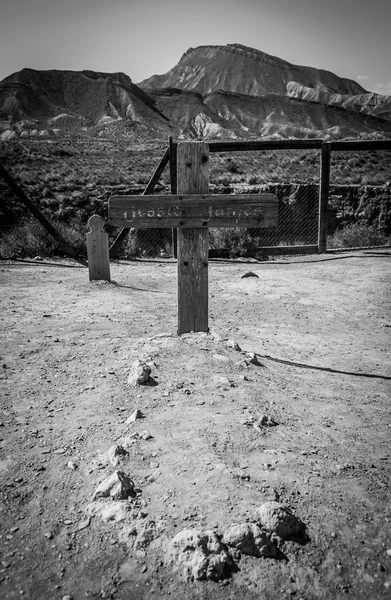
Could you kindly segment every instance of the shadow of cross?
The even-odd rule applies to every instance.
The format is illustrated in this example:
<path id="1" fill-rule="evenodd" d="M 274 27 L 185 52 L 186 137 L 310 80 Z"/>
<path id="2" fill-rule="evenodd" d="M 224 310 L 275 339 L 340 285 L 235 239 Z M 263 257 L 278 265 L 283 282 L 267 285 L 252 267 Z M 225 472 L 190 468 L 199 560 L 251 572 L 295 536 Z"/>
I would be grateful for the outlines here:
<path id="1" fill-rule="evenodd" d="M 178 228 L 178 334 L 208 331 L 208 271 L 209 227 L 236 227 L 255 228 L 276 227 L 278 220 L 278 199 L 274 194 L 228 195 L 209 195 L 209 146 L 207 142 L 179 142 L 177 152 L 177 195 L 114 196 L 110 198 L 108 205 L 108 221 L 110 225 L 123 228 Z"/>

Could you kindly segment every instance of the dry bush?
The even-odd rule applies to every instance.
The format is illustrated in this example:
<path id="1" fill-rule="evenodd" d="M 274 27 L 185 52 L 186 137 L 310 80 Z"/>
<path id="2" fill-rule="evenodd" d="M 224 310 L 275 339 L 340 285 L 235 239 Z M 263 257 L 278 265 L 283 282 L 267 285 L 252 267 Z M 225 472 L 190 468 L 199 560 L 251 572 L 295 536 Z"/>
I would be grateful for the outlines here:
<path id="1" fill-rule="evenodd" d="M 37 220 L 33 219 L 24 222 L 19 226 L 13 228 L 0 236 L 0 254 L 1 258 L 8 258 L 44 256 L 63 255 L 64 252 L 58 243 L 54 239 Z M 86 255 L 85 227 L 75 222 L 67 224 L 59 222 L 52 224 L 62 236 L 80 257 Z"/>
<path id="2" fill-rule="evenodd" d="M 247 256 L 256 253 L 257 239 L 250 236 L 247 229 L 238 227 L 234 228 L 210 228 L 209 233 L 209 243 L 211 248 L 221 249 L 225 249 L 229 250 L 229 257 L 234 258 L 240 256 Z"/>
<path id="3" fill-rule="evenodd" d="M 373 246 L 385 245 L 390 243 L 390 238 L 387 237 L 373 225 L 368 225 L 362 221 L 349 224 L 345 227 L 336 231 L 333 235 L 328 237 L 327 242 L 327 249 L 342 248 L 366 247 Z"/>

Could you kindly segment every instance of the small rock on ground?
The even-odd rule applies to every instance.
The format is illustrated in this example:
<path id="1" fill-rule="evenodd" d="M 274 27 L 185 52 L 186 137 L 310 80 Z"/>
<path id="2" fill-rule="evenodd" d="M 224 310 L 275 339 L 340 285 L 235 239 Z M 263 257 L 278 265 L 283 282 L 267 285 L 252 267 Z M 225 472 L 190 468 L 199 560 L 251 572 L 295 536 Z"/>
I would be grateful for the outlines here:
<path id="1" fill-rule="evenodd" d="M 133 363 L 127 381 L 129 385 L 134 386 L 146 385 L 150 382 L 151 367 L 146 364 L 138 359 Z"/>
<path id="2" fill-rule="evenodd" d="M 296 536 L 302 532 L 305 528 L 303 522 L 295 516 L 287 506 L 283 505 L 276 501 L 267 501 L 258 508 L 258 513 L 260 520 L 260 524 L 268 531 L 275 534 L 283 539 Z"/>
<path id="3" fill-rule="evenodd" d="M 129 504 L 123 500 L 121 501 L 115 501 L 93 502 L 86 506 L 86 510 L 88 514 L 100 516 L 103 522 L 113 521 L 116 522 L 120 522 L 125 520 L 128 513 Z"/>
<path id="4" fill-rule="evenodd" d="M 247 362 L 256 366 L 262 366 L 262 363 L 260 363 L 256 354 L 252 352 L 247 352 L 246 355 L 246 362 Z"/>
<path id="5" fill-rule="evenodd" d="M 234 524 L 229 527 L 224 534 L 223 541 L 227 546 L 233 547 L 247 555 L 259 557 L 263 556 L 268 557 L 275 556 L 277 552 L 276 547 L 266 534 L 255 523 L 244 523 L 240 524 Z"/>
<path id="6" fill-rule="evenodd" d="M 118 466 L 120 463 L 121 457 L 124 458 L 128 457 L 129 455 L 128 451 L 124 449 L 121 445 L 112 445 L 107 452 L 109 461 L 113 466 Z"/>
<path id="7" fill-rule="evenodd" d="M 266 427 L 274 427 L 278 425 L 278 422 L 273 419 L 273 418 L 266 415 L 263 415 L 258 421 L 256 424 L 256 425 Z"/>
<path id="8" fill-rule="evenodd" d="M 173 539 L 171 545 L 171 559 L 176 568 L 183 568 L 185 576 L 189 579 L 203 580 L 208 579 L 216 581 L 229 577 L 231 572 L 234 567 L 234 562 L 226 545 L 221 542 L 220 537 L 215 532 L 211 531 L 201 532 L 194 529 L 186 529 L 179 532 Z"/>
<path id="9" fill-rule="evenodd" d="M 92 497 L 92 501 L 101 498 L 109 497 L 115 500 L 123 500 L 129 497 L 135 497 L 136 493 L 134 487 L 133 481 L 122 471 L 117 470 L 100 484 L 95 491 Z"/>
<path id="10" fill-rule="evenodd" d="M 230 339 L 226 341 L 226 346 L 234 349 L 235 350 L 240 352 L 241 350 L 241 348 L 238 343 L 233 340 L 230 340 Z"/>
<path id="11" fill-rule="evenodd" d="M 144 418 L 144 416 L 140 409 L 136 409 L 128 418 L 126 421 L 127 426 L 128 425 L 137 420 L 140 419 Z"/>

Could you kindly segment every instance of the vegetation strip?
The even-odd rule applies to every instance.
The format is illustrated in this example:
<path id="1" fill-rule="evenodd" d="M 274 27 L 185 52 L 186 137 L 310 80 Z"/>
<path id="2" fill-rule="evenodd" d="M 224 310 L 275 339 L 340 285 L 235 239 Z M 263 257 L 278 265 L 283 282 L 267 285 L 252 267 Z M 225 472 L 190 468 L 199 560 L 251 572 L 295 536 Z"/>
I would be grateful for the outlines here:
<path id="1" fill-rule="evenodd" d="M 51 224 L 41 212 L 28 197 L 25 192 L 21 189 L 4 167 L 0 163 L 0 175 L 8 185 L 12 191 L 18 198 L 32 213 L 51 235 L 60 245 L 66 253 L 85 266 L 87 265 L 84 259 L 77 258 L 75 251 Z"/>

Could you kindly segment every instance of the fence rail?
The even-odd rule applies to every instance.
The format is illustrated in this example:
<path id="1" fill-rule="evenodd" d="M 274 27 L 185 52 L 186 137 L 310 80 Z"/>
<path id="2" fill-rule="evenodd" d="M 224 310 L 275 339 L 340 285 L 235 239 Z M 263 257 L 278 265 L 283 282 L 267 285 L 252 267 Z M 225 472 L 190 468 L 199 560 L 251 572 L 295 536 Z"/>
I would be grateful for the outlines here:
<path id="1" fill-rule="evenodd" d="M 365 214 L 372 222 L 376 220 L 390 236 L 391 232 L 391 184 L 386 185 L 391 179 L 391 140 L 362 140 L 325 141 L 321 139 L 295 140 L 209 141 L 210 162 L 217 175 L 211 177 L 211 188 L 214 193 L 275 193 L 279 199 L 279 223 L 277 227 L 262 230 L 234 228 L 216 231 L 211 227 L 209 237 L 210 256 L 232 256 L 243 251 L 243 245 L 254 255 L 268 255 L 322 253 L 327 250 L 327 237 L 341 224 L 355 219 L 357 214 Z M 116 236 L 110 248 L 110 257 L 116 257 L 122 244 L 126 246 L 130 256 L 159 257 L 176 255 L 177 230 L 135 230 L 123 229 Z M 376 152 L 387 158 L 388 162 L 379 166 L 378 180 L 384 182 L 381 188 L 381 198 L 378 202 L 371 186 L 357 186 L 340 183 L 345 175 L 351 181 L 349 166 L 339 167 L 338 162 L 340 157 L 353 156 L 358 164 L 366 161 L 357 157 L 357 152 L 372 155 L 374 173 L 377 163 Z M 4 168 L 0 164 L 0 174 L 6 185 L 0 182 L 0 194 L 4 198 L 4 190 L 11 189 L 31 212 L 37 217 L 50 234 L 58 238 L 69 255 L 75 255 L 72 246 L 60 237 L 55 228 Z M 147 195 L 155 193 L 164 171 L 168 165 L 171 194 L 177 194 L 177 151 L 179 142 L 169 138 L 166 150 L 142 194 Z M 244 155 L 245 170 L 241 170 L 240 163 Z M 279 164 L 273 172 L 273 163 Z M 256 165 L 256 175 L 252 175 Z"/>

